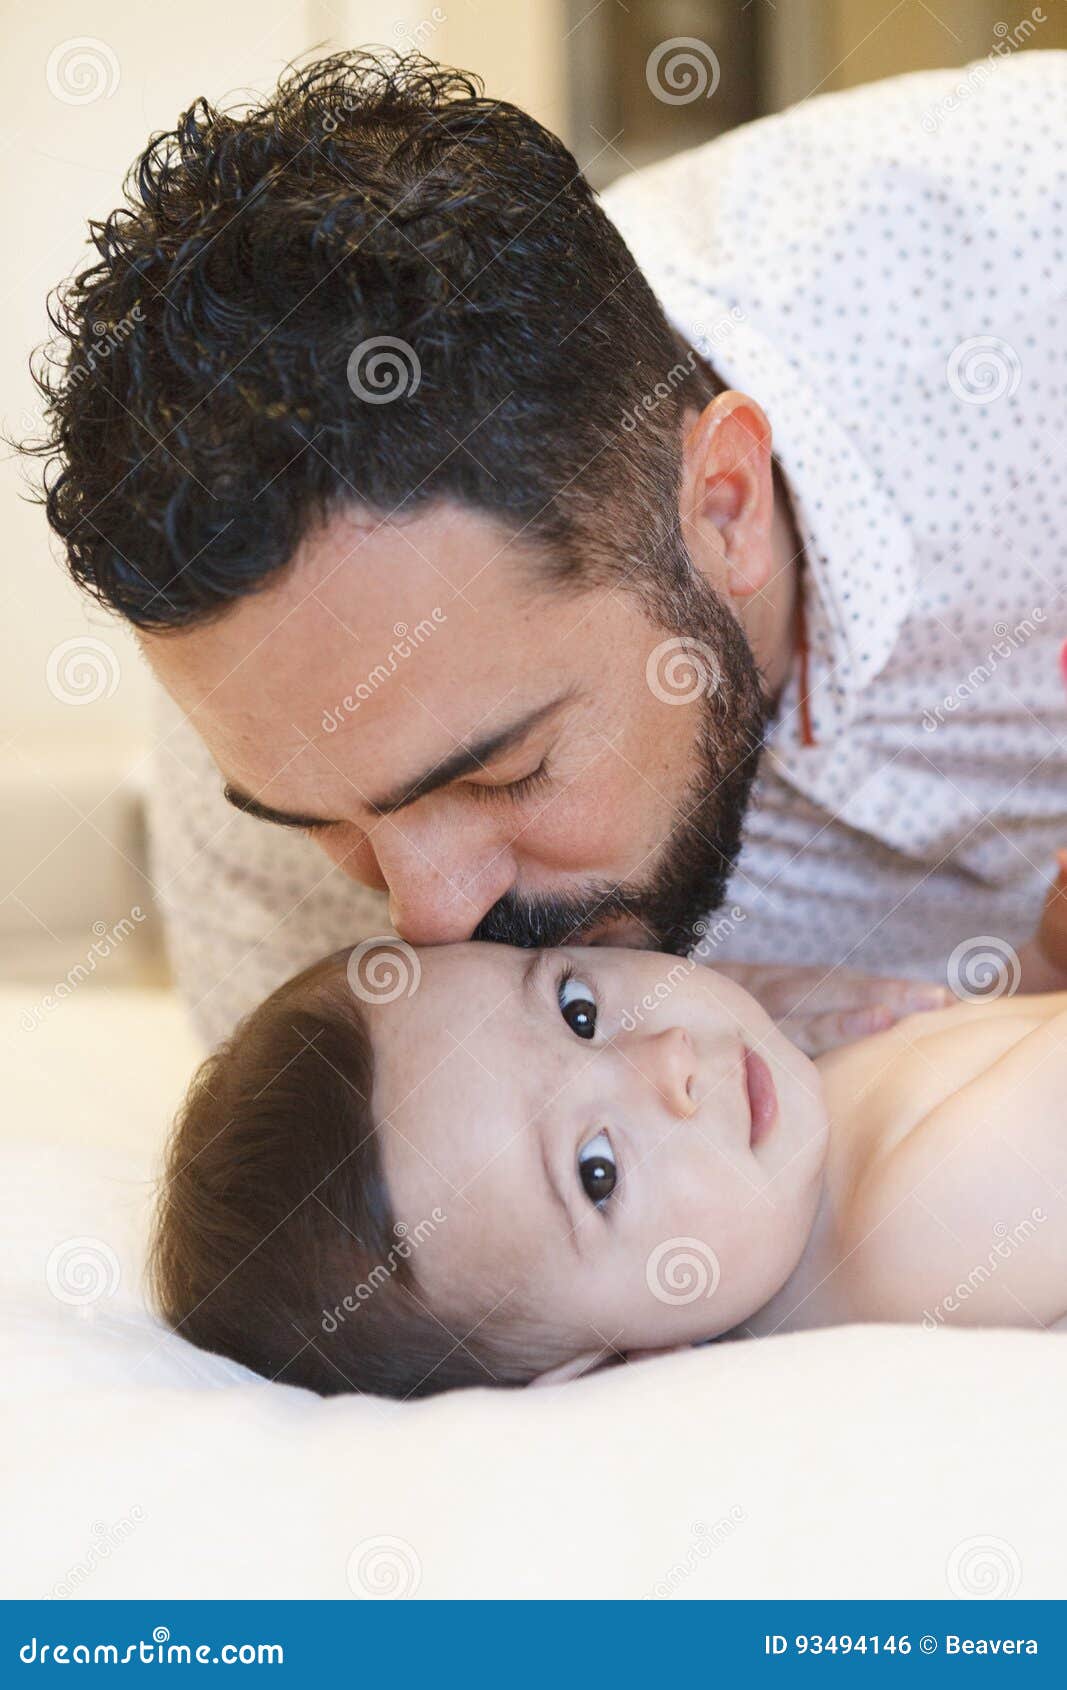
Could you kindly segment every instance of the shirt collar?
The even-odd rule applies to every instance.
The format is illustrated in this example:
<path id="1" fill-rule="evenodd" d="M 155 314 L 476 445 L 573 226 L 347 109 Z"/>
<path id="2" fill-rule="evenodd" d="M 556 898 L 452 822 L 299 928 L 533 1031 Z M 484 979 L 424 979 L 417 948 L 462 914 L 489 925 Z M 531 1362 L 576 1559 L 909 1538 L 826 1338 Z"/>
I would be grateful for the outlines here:
<path id="1" fill-rule="evenodd" d="M 765 338 L 739 307 L 676 272 L 661 293 L 671 323 L 730 386 L 751 394 L 765 410 L 772 426 L 773 450 L 786 482 L 798 534 L 805 549 L 811 707 L 816 740 L 821 746 L 845 728 L 856 712 L 860 695 L 886 664 L 911 606 L 917 579 L 912 537 L 897 506 L 858 449 L 827 410 L 799 367 Z M 780 721 L 797 705 L 795 675 L 783 695 Z"/>

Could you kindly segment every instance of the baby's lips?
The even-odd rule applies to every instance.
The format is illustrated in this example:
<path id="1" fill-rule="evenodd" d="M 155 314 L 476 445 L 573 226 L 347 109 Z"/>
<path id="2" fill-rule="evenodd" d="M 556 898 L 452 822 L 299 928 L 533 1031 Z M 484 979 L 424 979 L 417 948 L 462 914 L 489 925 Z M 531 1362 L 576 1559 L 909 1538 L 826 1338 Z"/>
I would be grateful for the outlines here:
<path id="1" fill-rule="evenodd" d="M 1067 685 L 1067 641 L 1065 641 L 1060 652 L 1060 662 L 1061 674 L 1064 680 L 1065 685 Z"/>

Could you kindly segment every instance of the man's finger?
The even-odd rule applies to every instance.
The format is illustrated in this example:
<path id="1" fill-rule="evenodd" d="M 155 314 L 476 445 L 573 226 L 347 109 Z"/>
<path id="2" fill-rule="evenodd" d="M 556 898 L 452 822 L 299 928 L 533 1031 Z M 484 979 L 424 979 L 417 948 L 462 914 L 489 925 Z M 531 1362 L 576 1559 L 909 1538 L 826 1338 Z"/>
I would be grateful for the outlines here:
<path id="1" fill-rule="evenodd" d="M 830 1050 L 891 1027 L 897 1018 L 892 1009 L 883 1004 L 858 1009 L 837 1010 L 809 1016 L 788 1018 L 781 1023 L 781 1030 L 809 1056 L 817 1056 Z"/>
<path id="2" fill-rule="evenodd" d="M 927 982 L 885 978 L 841 971 L 830 974 L 804 988 L 797 979 L 791 983 L 783 979 L 772 989 L 784 1014 L 794 1013 L 799 1017 L 870 1009 L 884 1004 L 897 1016 L 946 1007 L 957 1001 L 948 987 Z M 772 993 L 768 991 L 764 1005 L 769 1008 Z M 792 1001 L 786 1003 L 787 992 Z"/>
<path id="3" fill-rule="evenodd" d="M 898 980 L 875 980 L 869 982 L 874 989 L 871 995 L 900 1015 L 947 1007 L 958 1001 L 949 987 L 925 982 Z"/>

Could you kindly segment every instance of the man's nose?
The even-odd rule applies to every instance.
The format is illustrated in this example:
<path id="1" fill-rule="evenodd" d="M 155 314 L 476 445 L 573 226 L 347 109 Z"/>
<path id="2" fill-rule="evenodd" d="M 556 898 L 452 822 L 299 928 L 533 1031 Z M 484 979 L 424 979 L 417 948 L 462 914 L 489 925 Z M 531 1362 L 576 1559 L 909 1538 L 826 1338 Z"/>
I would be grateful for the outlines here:
<path id="1" fill-rule="evenodd" d="M 388 821 L 375 836 L 374 845 L 379 868 L 387 886 L 390 919 L 398 934 L 410 943 L 423 946 L 467 940 L 485 914 L 515 882 L 515 861 L 507 848 L 494 847 L 473 848 L 436 836 L 432 838 L 420 838 Z"/>
<path id="2" fill-rule="evenodd" d="M 680 1118 L 689 1118 L 698 1106 L 697 1065 L 692 1039 L 683 1027 L 670 1027 L 656 1032 L 635 1034 L 626 1039 L 614 1041 L 626 1059 L 662 1100 L 668 1110 Z"/>

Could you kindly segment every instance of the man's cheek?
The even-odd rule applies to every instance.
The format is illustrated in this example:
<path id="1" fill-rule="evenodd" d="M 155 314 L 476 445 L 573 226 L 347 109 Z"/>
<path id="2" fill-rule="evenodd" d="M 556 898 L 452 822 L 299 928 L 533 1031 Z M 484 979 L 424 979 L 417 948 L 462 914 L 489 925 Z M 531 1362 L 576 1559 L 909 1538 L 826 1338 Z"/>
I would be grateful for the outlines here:
<path id="1" fill-rule="evenodd" d="M 515 847 L 517 853 L 557 868 L 581 870 L 585 878 L 618 877 L 620 866 L 629 863 L 636 851 L 642 852 L 643 819 L 632 787 L 590 780 L 576 783 L 555 797 L 544 800 L 536 818 L 516 830 Z"/>

